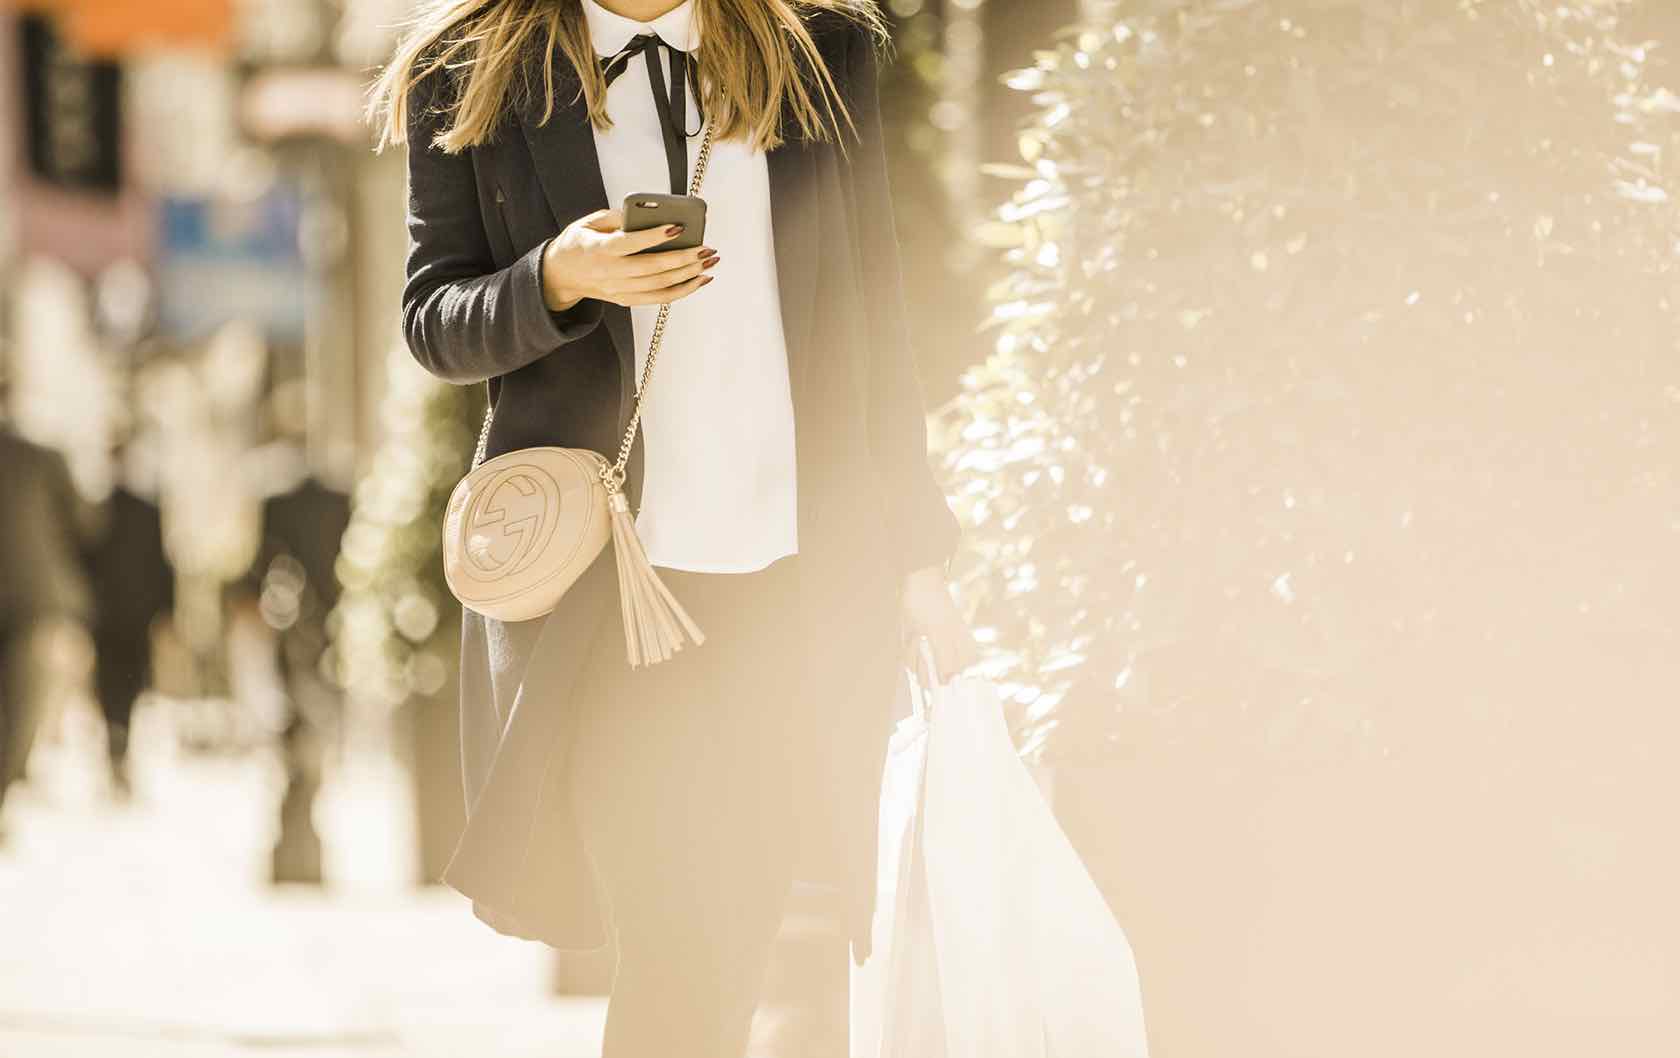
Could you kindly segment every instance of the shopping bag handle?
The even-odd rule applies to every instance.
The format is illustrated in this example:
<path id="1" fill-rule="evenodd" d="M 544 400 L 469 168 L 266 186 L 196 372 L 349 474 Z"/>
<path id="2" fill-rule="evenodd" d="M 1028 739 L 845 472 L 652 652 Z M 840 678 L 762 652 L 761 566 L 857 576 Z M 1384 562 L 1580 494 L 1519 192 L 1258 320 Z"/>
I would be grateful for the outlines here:
<path id="1" fill-rule="evenodd" d="M 925 670 L 928 681 L 927 685 L 934 690 L 946 685 L 951 681 L 943 678 L 935 657 L 930 640 L 927 636 L 918 636 L 917 641 L 917 652 L 920 663 L 919 669 Z"/>
<path id="2" fill-rule="evenodd" d="M 910 668 L 910 677 L 913 690 L 912 699 L 913 712 L 920 717 L 925 717 L 929 705 L 935 692 L 946 686 L 949 681 L 942 680 L 929 640 L 924 636 L 918 636 L 916 655 Z"/>

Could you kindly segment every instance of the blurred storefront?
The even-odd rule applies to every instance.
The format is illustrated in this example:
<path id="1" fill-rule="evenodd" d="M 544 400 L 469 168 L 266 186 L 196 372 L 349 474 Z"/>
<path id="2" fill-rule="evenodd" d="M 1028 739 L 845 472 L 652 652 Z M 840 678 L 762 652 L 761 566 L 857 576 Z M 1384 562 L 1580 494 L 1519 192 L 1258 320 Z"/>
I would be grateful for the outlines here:
<path id="1" fill-rule="evenodd" d="M 7 378 L 6 417 L 20 433 L 66 452 L 82 491 L 97 499 L 120 477 L 142 479 L 164 509 L 169 549 L 183 589 L 177 630 L 201 658 L 199 678 L 216 685 L 215 645 L 222 640 L 219 586 L 239 576 L 257 551 L 260 502 L 310 477 L 346 491 L 374 441 L 387 350 L 396 339 L 395 301 L 403 250 L 400 154 L 375 155 L 361 119 L 362 87 L 398 14 L 391 2 L 179 0 L 139 5 L 113 0 L 19 0 L 0 13 L 0 133 L 10 145 L 0 159 L 0 374 Z"/>
<path id="2" fill-rule="evenodd" d="M 134 571 L 173 580 L 173 607 L 129 648 L 156 659 L 150 685 L 171 701 L 177 739 L 195 749 L 274 754 L 286 777 L 273 853 L 274 880 L 320 881 L 321 853 L 311 820 L 325 752 L 342 753 L 346 712 L 323 652 L 297 646 L 325 640 L 324 621 L 337 587 L 333 571 L 351 491 L 382 433 L 378 411 L 392 348 L 399 344 L 397 304 L 404 250 L 401 152 L 375 153 L 362 113 L 369 74 L 388 50 L 403 4 L 344 0 L 16 0 L 0 10 L 0 258 L 0 426 L 64 454 L 83 498 L 95 508 L 145 510 L 160 528 L 167 568 Z M 299 503 L 335 512 L 322 533 L 297 532 Z M 98 530 L 72 545 L 89 554 L 126 546 Z M 374 753 L 390 753 L 388 715 L 377 713 Z M 106 705 L 104 683 L 70 673 L 65 687 L 85 686 Z M 70 689 L 34 709 L 50 712 L 83 692 Z M 90 627 L 99 657 L 116 650 Z"/>

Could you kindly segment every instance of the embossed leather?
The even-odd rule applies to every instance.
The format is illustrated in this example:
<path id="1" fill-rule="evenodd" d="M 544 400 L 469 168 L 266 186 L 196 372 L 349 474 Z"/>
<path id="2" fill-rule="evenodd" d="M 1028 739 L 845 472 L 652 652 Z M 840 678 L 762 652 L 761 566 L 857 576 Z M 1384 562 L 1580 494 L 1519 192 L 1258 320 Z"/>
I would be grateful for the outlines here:
<path id="1" fill-rule="evenodd" d="M 601 478 L 602 457 L 589 450 L 531 446 L 485 461 L 458 482 L 447 504 L 443 522 L 443 562 L 447 585 L 465 607 L 492 619 L 513 622 L 547 615 L 605 547 L 611 535 L 607 490 Z"/>

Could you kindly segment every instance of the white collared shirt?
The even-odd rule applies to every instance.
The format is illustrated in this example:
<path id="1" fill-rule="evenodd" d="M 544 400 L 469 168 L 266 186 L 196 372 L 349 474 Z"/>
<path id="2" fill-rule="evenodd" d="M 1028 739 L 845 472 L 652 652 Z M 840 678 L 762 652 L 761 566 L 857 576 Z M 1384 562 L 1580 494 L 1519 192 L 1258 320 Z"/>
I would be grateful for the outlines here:
<path id="1" fill-rule="evenodd" d="M 637 527 L 651 561 L 659 567 L 714 573 L 751 572 L 797 551 L 795 431 L 772 230 L 768 170 L 765 154 L 738 141 L 715 141 L 701 193 L 709 207 L 704 243 L 718 251 L 713 283 L 672 305 L 657 366 L 643 407 L 644 481 Z M 637 54 L 610 86 L 606 100 L 613 127 L 593 132 L 609 205 L 620 209 L 627 194 L 671 191 L 663 138 L 643 56 Z M 603 58 L 619 53 L 634 36 L 651 31 L 679 50 L 693 52 L 699 42 L 694 0 L 690 0 L 646 24 L 618 15 L 594 0 L 582 0 L 595 51 Z M 631 307 L 639 379 L 658 306 Z M 700 128 L 693 91 L 688 92 L 688 131 Z M 691 179 L 702 136 L 687 138 Z M 669 54 L 659 51 L 669 90 Z"/>

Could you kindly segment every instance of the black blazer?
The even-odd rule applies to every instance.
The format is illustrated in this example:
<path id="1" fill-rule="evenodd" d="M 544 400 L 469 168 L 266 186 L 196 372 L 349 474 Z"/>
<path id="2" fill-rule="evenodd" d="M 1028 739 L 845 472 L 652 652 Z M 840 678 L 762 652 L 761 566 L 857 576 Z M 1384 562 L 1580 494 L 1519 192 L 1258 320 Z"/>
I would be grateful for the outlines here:
<path id="1" fill-rule="evenodd" d="M 451 157 L 428 146 L 440 126 L 434 84 L 420 86 L 411 100 L 408 228 L 411 238 L 402 320 L 409 348 L 427 370 L 454 383 L 488 382 L 496 410 L 488 454 L 537 445 L 563 445 L 615 452 L 630 411 L 635 353 L 628 308 L 590 299 L 559 315 L 544 306 L 540 273 L 543 248 L 565 224 L 608 205 L 590 126 L 568 62 L 558 61 L 556 113 L 543 125 L 531 113 L 513 115 L 494 142 Z M 847 144 L 846 158 L 830 144 L 791 142 L 768 153 L 773 229 L 799 450 L 800 529 L 825 514 L 852 522 L 851 530 L 877 539 L 870 552 L 902 571 L 942 562 L 953 548 L 958 529 L 927 466 L 924 408 L 908 338 L 878 105 L 874 43 L 849 20 L 827 13 L 811 17 L 812 32 L 854 116 L 861 139 Z M 632 498 L 640 494 L 640 444 L 630 474 Z M 663 187 L 664 173 L 649 173 L 649 187 Z"/>
<path id="2" fill-rule="evenodd" d="M 858 128 L 839 144 L 790 139 L 767 154 L 777 270 L 796 426 L 802 612 L 813 659 L 811 700 L 797 704 L 822 722 L 834 755 L 830 818 L 812 823 L 832 838 L 831 876 L 849 888 L 853 938 L 866 937 L 873 885 L 875 807 L 897 668 L 896 590 L 905 572 L 946 560 L 959 531 L 927 464 L 925 416 L 907 331 L 878 103 L 876 45 L 864 29 L 834 13 L 812 13 L 806 22 Z M 616 451 L 632 402 L 634 353 L 629 309 L 589 299 L 559 315 L 545 308 L 541 287 L 542 248 L 565 224 L 608 204 L 577 76 L 563 56 L 557 56 L 555 112 L 541 124 L 541 103 L 513 112 L 492 141 L 453 156 L 430 146 L 440 126 L 441 74 L 419 84 L 410 96 L 408 226 L 412 240 L 403 299 L 404 332 L 413 355 L 428 371 L 457 384 L 488 382 L 495 409 L 489 455 L 538 444 Z M 464 614 L 462 668 L 463 762 L 470 821 L 444 879 L 474 899 L 476 911 L 499 929 L 566 947 L 591 947 L 603 939 L 592 893 L 555 766 L 570 720 L 569 694 L 582 657 L 614 592 L 609 558 L 587 573 L 550 617 L 516 627 Z M 632 502 L 640 495 L 639 444 L 628 468 Z M 664 185 L 664 171 L 649 174 L 650 189 Z"/>

